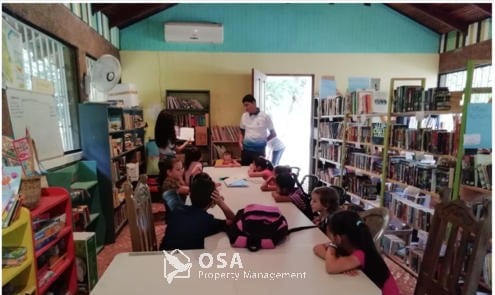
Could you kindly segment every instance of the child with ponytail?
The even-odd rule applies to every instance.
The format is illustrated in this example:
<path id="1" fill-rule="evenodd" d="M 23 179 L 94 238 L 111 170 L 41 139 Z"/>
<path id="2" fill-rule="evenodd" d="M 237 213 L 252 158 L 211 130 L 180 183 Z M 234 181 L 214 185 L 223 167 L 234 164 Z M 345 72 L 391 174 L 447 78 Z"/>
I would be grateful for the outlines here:
<path id="1" fill-rule="evenodd" d="M 366 276 L 377 286 L 381 289 L 383 295 L 398 295 L 399 293 L 397 285 L 383 258 L 377 250 L 370 232 L 367 226 L 356 212 L 348 211 L 338 211 L 330 217 L 327 227 L 327 234 L 330 239 L 329 243 L 316 245 L 313 250 L 316 255 L 325 260 L 326 271 L 331 274 L 347 272 L 357 269 L 361 269 Z M 340 256 L 336 255 L 337 248 L 345 252 L 348 256 Z"/>

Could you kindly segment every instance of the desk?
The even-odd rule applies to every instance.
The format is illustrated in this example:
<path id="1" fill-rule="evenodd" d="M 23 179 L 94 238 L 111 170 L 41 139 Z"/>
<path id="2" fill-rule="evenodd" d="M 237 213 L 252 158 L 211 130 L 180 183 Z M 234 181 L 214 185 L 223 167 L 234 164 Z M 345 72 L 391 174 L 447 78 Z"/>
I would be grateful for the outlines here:
<path id="1" fill-rule="evenodd" d="M 313 295 L 324 294 L 381 294 L 380 290 L 361 272 L 355 277 L 344 275 L 330 275 L 325 272 L 324 261 L 313 254 L 312 249 L 315 244 L 328 241 L 327 237 L 316 227 L 289 234 L 288 238 L 274 249 L 263 249 L 254 253 L 242 248 L 232 248 L 225 232 L 205 238 L 205 249 L 197 250 L 185 250 L 184 254 L 188 256 L 192 265 L 189 278 L 175 278 L 170 285 L 164 277 L 164 254 L 160 252 L 134 253 L 121 253 L 116 256 L 95 287 L 92 294 L 189 294 L 199 293 L 220 295 L 229 294 L 248 295 L 281 294 Z M 214 168 L 208 167 L 204 169 L 215 181 L 220 182 L 219 178 L 228 176 L 246 178 L 250 186 L 243 188 L 228 188 L 223 182 L 219 189 L 229 207 L 235 212 L 248 204 L 253 203 L 278 206 L 288 222 L 290 228 L 313 224 L 293 203 L 276 203 L 269 192 L 262 192 L 259 188 L 262 182 L 260 178 L 247 178 L 247 167 L 231 168 Z M 229 265 L 234 254 L 239 253 L 244 268 L 216 268 L 216 259 L 211 269 L 202 269 L 199 264 L 200 255 L 206 252 L 215 257 L 219 253 L 226 253 L 225 259 Z M 279 273 L 297 273 L 300 278 L 282 278 L 271 280 L 267 278 L 250 278 L 253 272 L 262 274 Z M 209 275 L 213 276 L 216 273 L 238 273 L 238 279 L 232 278 L 215 280 L 204 278 Z M 208 210 L 216 217 L 225 218 L 221 210 L 217 207 Z"/>
<path id="2" fill-rule="evenodd" d="M 298 294 L 325 295 L 329 294 L 350 295 L 363 294 L 370 295 L 382 293 L 362 272 L 353 277 L 341 274 L 335 275 L 326 274 L 323 261 L 314 255 L 311 248 L 294 248 L 267 250 L 252 252 L 242 249 L 208 250 L 214 258 L 220 252 L 225 252 L 228 265 L 225 269 L 217 268 L 215 259 L 212 268 L 204 269 L 199 266 L 199 256 L 207 250 L 186 250 L 183 253 L 188 256 L 192 265 L 190 272 L 190 278 L 174 278 L 170 284 L 164 279 L 164 255 L 160 252 L 149 252 L 144 255 L 132 255 L 132 253 L 121 253 L 116 256 L 93 290 L 91 294 L 95 295 L 122 294 L 168 294 L 181 295 L 200 294 L 231 295 Z M 229 267 L 232 256 L 235 252 L 239 253 L 244 268 L 240 269 L 236 264 L 231 270 Z M 272 273 L 287 273 L 294 278 L 273 277 L 272 281 L 268 276 Z M 215 280 L 207 276 L 213 277 L 217 273 L 218 275 L 230 273 L 232 277 Z M 253 279 L 253 273 L 263 275 Z M 202 261 L 207 264 L 208 259 Z M 237 274 L 238 278 L 233 277 Z"/>

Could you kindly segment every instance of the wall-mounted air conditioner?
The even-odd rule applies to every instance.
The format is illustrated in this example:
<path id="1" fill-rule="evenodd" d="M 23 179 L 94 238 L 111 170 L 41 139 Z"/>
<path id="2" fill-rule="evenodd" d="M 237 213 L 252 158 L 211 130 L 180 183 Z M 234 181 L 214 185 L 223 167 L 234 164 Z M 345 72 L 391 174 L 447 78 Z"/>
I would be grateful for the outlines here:
<path id="1" fill-rule="evenodd" d="M 223 43 L 223 24 L 213 23 L 189 22 L 167 22 L 164 26 L 165 42 L 177 42 L 200 43 Z"/>

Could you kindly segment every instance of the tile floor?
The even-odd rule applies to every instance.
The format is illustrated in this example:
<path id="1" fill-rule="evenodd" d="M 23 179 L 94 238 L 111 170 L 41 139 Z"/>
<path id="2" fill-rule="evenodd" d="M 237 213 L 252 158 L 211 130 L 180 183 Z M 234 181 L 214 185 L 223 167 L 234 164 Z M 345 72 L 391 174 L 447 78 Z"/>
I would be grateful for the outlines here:
<path id="1" fill-rule="evenodd" d="M 131 251 L 131 243 L 129 227 L 126 225 L 119 234 L 115 243 L 106 245 L 98 255 L 97 259 L 98 265 L 98 270 L 99 278 L 103 273 L 111 262 L 114 256 L 122 252 L 127 252 Z M 385 258 L 385 260 L 398 284 L 401 295 L 413 295 L 416 282 L 416 278 L 411 275 L 389 259 Z M 165 226 L 163 220 L 163 204 L 153 203 L 153 210 L 155 218 L 155 226 L 158 244 L 161 240 L 165 231 Z"/>

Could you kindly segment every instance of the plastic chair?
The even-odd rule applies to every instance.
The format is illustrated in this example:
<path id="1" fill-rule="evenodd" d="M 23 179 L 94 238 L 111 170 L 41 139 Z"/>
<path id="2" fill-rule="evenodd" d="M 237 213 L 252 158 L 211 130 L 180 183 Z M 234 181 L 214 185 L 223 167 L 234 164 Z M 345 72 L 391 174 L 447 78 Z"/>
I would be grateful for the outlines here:
<path id="1" fill-rule="evenodd" d="M 414 294 L 418 295 L 427 294 L 475 294 L 478 287 L 483 266 L 483 260 L 488 250 L 491 233 L 491 223 L 490 216 L 478 220 L 473 216 L 472 209 L 468 208 L 462 199 L 445 203 L 441 203 L 436 206 L 419 274 Z"/>
<path id="2" fill-rule="evenodd" d="M 373 208 L 363 211 L 359 213 L 361 217 L 365 222 L 370 230 L 370 232 L 378 249 L 379 247 L 379 242 L 384 232 L 388 225 L 390 217 L 388 208 L 382 207 L 376 207 L 378 208 Z"/>
<path id="3" fill-rule="evenodd" d="M 312 191 L 315 187 L 321 186 L 322 184 L 318 177 L 315 175 L 311 174 L 307 174 L 301 179 L 300 184 L 305 190 L 310 195 Z"/>
<path id="4" fill-rule="evenodd" d="M 293 166 L 288 167 L 290 168 L 291 173 L 295 174 L 298 178 L 299 177 L 300 169 L 299 167 Z"/>

